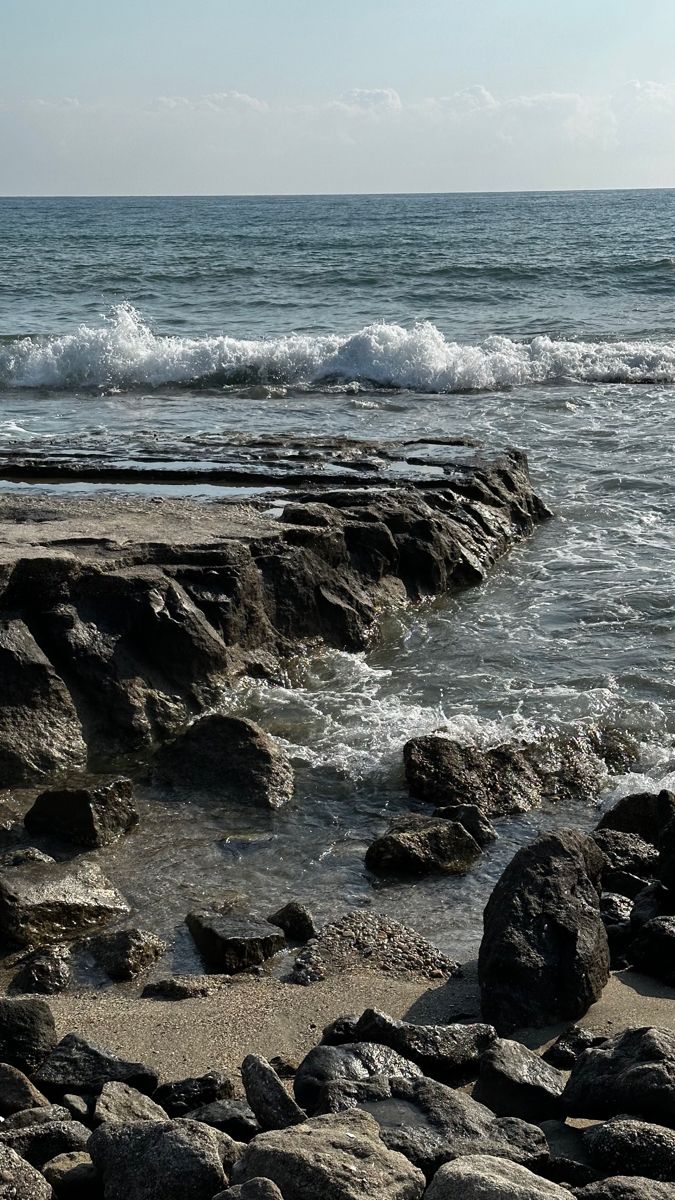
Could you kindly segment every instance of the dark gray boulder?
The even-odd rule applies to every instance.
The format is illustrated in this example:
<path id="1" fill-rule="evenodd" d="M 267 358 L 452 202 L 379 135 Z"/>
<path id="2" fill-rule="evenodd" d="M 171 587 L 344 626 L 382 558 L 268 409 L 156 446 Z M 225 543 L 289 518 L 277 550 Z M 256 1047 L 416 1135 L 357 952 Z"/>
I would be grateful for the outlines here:
<path id="1" fill-rule="evenodd" d="M 669 1031 L 651 1027 L 628 1028 L 597 1047 L 586 1050 L 574 1065 L 563 1095 L 563 1102 L 567 1114 L 589 1118 L 603 1118 L 623 1114 L 630 1114 L 668 1126 L 675 1126 L 675 1035 Z"/>
<path id="2" fill-rule="evenodd" d="M 633 966 L 638 970 L 671 985 L 675 985 L 675 916 L 663 916 L 648 922 L 631 942 L 628 953 Z"/>
<path id="3" fill-rule="evenodd" d="M 628 949 L 633 936 L 633 931 L 630 921 L 633 904 L 631 897 L 612 892 L 604 892 L 600 901 L 600 912 L 607 934 L 610 953 L 610 962 L 613 969 L 620 969 L 628 964 Z"/>
<path id="4" fill-rule="evenodd" d="M 57 1043 L 55 1024 L 51 1010 L 45 1001 L 33 998 L 25 999 L 0 997 L 0 1062 L 15 1067 L 31 1076 L 54 1049 Z"/>
<path id="5" fill-rule="evenodd" d="M 606 861 L 602 871 L 602 880 L 603 890 L 634 896 L 644 887 L 644 882 L 653 879 L 656 871 L 659 854 L 654 845 L 635 834 L 605 828 L 594 832 L 593 838 L 604 854 Z"/>
<path id="6" fill-rule="evenodd" d="M 292 1125 L 300 1124 L 306 1120 L 306 1113 L 296 1104 L 267 1060 L 257 1055 L 248 1055 L 243 1061 L 241 1069 L 242 1081 L 248 1102 L 260 1125 L 262 1130 L 282 1129 Z"/>
<path id="7" fill-rule="evenodd" d="M 34 952 L 23 959 L 20 969 L 14 977 L 11 984 L 12 990 L 24 993 L 56 994 L 65 990 L 70 986 L 72 976 L 71 953 L 69 947 L 64 945 L 54 945 Z"/>
<path id="8" fill-rule="evenodd" d="M 531 1121 L 541 1121 L 557 1117 L 562 1113 L 561 1098 L 567 1080 L 563 1073 L 518 1042 L 498 1038 L 481 1056 L 478 1079 L 473 1090 L 474 1099 L 485 1105 L 497 1115 L 518 1117 Z"/>
<path id="9" fill-rule="evenodd" d="M 247 1143 L 260 1132 L 260 1127 L 253 1111 L 246 1101 L 238 1099 L 221 1099 L 204 1105 L 190 1111 L 190 1119 L 200 1121 L 226 1134 L 237 1142 Z"/>
<path id="10" fill-rule="evenodd" d="M 254 806 L 276 809 L 286 804 L 292 797 L 294 789 L 293 769 L 283 750 L 266 732 L 249 719 L 213 714 L 198 720 L 174 741 L 160 750 L 155 759 L 155 774 L 162 783 L 194 790 L 204 790 L 232 797 Z"/>
<path id="11" fill-rule="evenodd" d="M 379 1136 L 379 1126 L 368 1113 L 355 1111 L 339 1116 L 319 1117 L 289 1128 L 262 1133 L 248 1146 L 233 1172 L 232 1183 L 243 1183 L 257 1177 L 271 1179 L 279 1188 L 285 1200 L 308 1200 L 315 1197 L 330 1200 L 421 1200 L 425 1185 L 424 1175 L 403 1156 L 386 1148 Z"/>
<path id="12" fill-rule="evenodd" d="M 214 1200 L 285 1200 L 275 1184 L 270 1180 L 258 1177 L 250 1180 L 246 1183 L 234 1186 L 219 1194 Z"/>
<path id="13" fill-rule="evenodd" d="M 456 804 L 436 808 L 433 814 L 434 818 L 452 821 L 461 824 L 474 839 L 483 850 L 498 838 L 496 830 L 485 814 L 477 805 L 469 804 Z"/>
<path id="14" fill-rule="evenodd" d="M 87 947 L 97 963 L 111 979 L 118 981 L 131 980 L 158 960 L 167 951 L 167 944 L 155 934 L 136 928 L 125 928 L 96 935 L 88 940 Z"/>
<path id="15" fill-rule="evenodd" d="M 89 1155 L 86 1151 L 73 1151 L 59 1155 L 46 1163 L 42 1169 L 43 1175 L 54 1191 L 58 1200 L 103 1200 L 103 1187 Z"/>
<path id="16" fill-rule="evenodd" d="M 4 1200 L 52 1200 L 53 1195 L 51 1186 L 40 1172 L 31 1166 L 27 1161 L 6 1145 L 0 1144 L 0 1197 Z"/>
<path id="17" fill-rule="evenodd" d="M 492 816 L 525 811 L 537 806 L 542 798 L 541 782 L 519 747 L 505 745 L 486 750 L 464 745 L 445 736 L 431 735 L 413 738 L 403 747 L 405 773 L 411 795 L 441 806 L 461 804 L 475 805 L 483 812 Z"/>
<path id="18" fill-rule="evenodd" d="M 77 1121 L 68 1120 L 41 1122 L 3 1132 L 0 1125 L 0 1144 L 12 1149 L 33 1166 L 40 1168 L 51 1159 L 63 1153 L 82 1150 L 87 1146 L 91 1131 Z"/>
<path id="19" fill-rule="evenodd" d="M 568 1070 L 572 1068 L 581 1054 L 586 1050 L 604 1044 L 607 1038 L 594 1035 L 589 1031 L 577 1026 L 572 1026 L 561 1034 L 549 1047 L 542 1056 L 545 1062 L 559 1069 Z"/>
<path id="20" fill-rule="evenodd" d="M 124 1082 L 146 1094 L 153 1094 L 158 1085 L 158 1076 L 154 1069 L 146 1065 L 127 1061 L 74 1034 L 68 1034 L 59 1043 L 34 1076 L 34 1082 L 50 1097 L 59 1097 L 67 1093 L 97 1093 L 109 1082 Z"/>
<path id="21" fill-rule="evenodd" d="M 187 1078 L 163 1084 L 153 1093 L 154 1100 L 163 1107 L 170 1117 L 175 1118 L 184 1116 L 194 1110 L 219 1100 L 234 1098 L 235 1088 L 232 1078 L 221 1071 L 213 1070 L 201 1076 Z"/>
<path id="22" fill-rule="evenodd" d="M 631 929 L 634 933 L 638 931 L 650 921 L 658 917 L 675 915 L 675 893 L 659 882 L 654 882 L 646 887 L 635 896 L 631 909 L 630 920 Z"/>
<path id="23" fill-rule="evenodd" d="M 425 1200 L 570 1200 L 570 1193 L 566 1188 L 537 1176 L 526 1168 L 487 1154 L 479 1154 L 457 1160 L 441 1167 L 425 1194 Z"/>
<path id="24" fill-rule="evenodd" d="M 49 1107 L 49 1102 L 21 1070 L 6 1063 L 0 1063 L 0 1116 L 4 1119 L 15 1113 Z"/>
<path id="25" fill-rule="evenodd" d="M 30 833 L 51 836 L 85 848 L 98 848 L 112 843 L 131 830 L 140 820 L 134 804 L 133 783 L 127 778 L 85 779 L 76 786 L 49 789 L 39 795 L 24 817 L 24 824 Z"/>
<path id="26" fill-rule="evenodd" d="M 67 1121 L 71 1119 L 72 1115 L 65 1107 L 55 1104 L 49 1104 L 45 1107 L 31 1108 L 17 1112 L 5 1118 L 0 1128 L 3 1133 L 13 1130 L 23 1129 L 35 1125 Z"/>
<path id="27" fill-rule="evenodd" d="M 226 1178 L 220 1156 L 219 1135 L 204 1124 L 186 1119 L 171 1122 L 141 1122 L 122 1125 L 108 1123 L 100 1126 L 90 1137 L 88 1149 L 95 1167 L 103 1180 L 106 1200 L 188 1200 L 210 1200 L 225 1187 Z"/>
<path id="28" fill-rule="evenodd" d="M 87 749 L 74 702 L 64 682 L 36 642 L 25 623 L 21 619 L 0 620 L 0 675 L 3 685 L 3 703 L 0 712 L 0 778 L 4 787 L 32 785 L 56 776 L 83 770 L 87 759 Z"/>
<path id="29" fill-rule="evenodd" d="M 481 848 L 464 826 L 456 822 L 410 814 L 394 821 L 385 834 L 375 840 L 368 848 L 365 858 L 366 866 L 376 874 L 403 874 L 420 875 L 432 872 L 452 874 L 466 874 L 481 852 Z"/>
<path id="30" fill-rule="evenodd" d="M 261 964 L 281 950 L 286 944 L 285 936 L 278 928 L 266 921 L 233 913 L 228 902 L 223 909 L 216 906 L 188 913 L 186 917 L 186 923 L 208 969 L 227 974 L 233 974 Z"/>
<path id="31" fill-rule="evenodd" d="M 153 999 L 175 1001 L 207 996 L 210 991 L 210 984 L 208 978 L 203 975 L 186 975 L 166 978 L 153 981 L 144 985 L 141 995 L 143 999 Z"/>
<path id="32" fill-rule="evenodd" d="M 616 1118 L 602 1124 L 591 1126 L 583 1132 L 584 1143 L 592 1162 L 608 1175 L 633 1174 L 664 1182 L 675 1182 L 675 1131 L 658 1125 L 625 1118 Z"/>
<path id="33" fill-rule="evenodd" d="M 53 863 L 33 862 L 0 872 L 0 937 L 13 944 L 27 946 L 63 940 L 101 925 L 113 918 L 124 915 L 129 911 L 126 902 L 94 862 L 81 861 L 73 863 Z"/>
<path id="34" fill-rule="evenodd" d="M 443 1163 L 466 1155 L 488 1153 L 539 1168 L 547 1162 L 549 1156 L 545 1135 L 539 1127 L 514 1118 L 497 1118 L 494 1113 L 462 1091 L 422 1077 L 412 1081 L 377 1076 L 367 1080 L 336 1080 L 325 1087 L 321 1099 L 321 1112 L 339 1113 L 358 1107 L 367 1111 L 379 1122 L 381 1138 L 388 1147 L 403 1154 L 430 1179 Z"/>
<path id="35" fill-rule="evenodd" d="M 642 1177 L 633 1177 L 624 1175 L 605 1179 L 576 1190 L 574 1194 L 578 1200 L 672 1200 L 675 1193 L 669 1184 Z"/>
<path id="36" fill-rule="evenodd" d="M 598 830 L 617 830 L 627 834 L 633 834 L 656 846 L 668 823 L 675 818 L 675 794 L 666 790 L 657 793 L 639 793 L 626 796 L 619 800 L 615 806 L 603 815 L 597 826 Z"/>
<path id="37" fill-rule="evenodd" d="M 606 931 L 600 916 L 599 885 L 604 857 L 593 841 L 572 829 L 543 835 L 519 851 L 504 871 L 489 900 L 484 913 L 484 932 L 479 955 L 479 976 L 483 1017 L 505 1035 L 522 1026 L 542 1027 L 561 1020 L 576 1020 L 598 999 L 609 977 L 609 951 Z"/>
<path id="38" fill-rule="evenodd" d="M 167 1121 L 167 1113 L 160 1105 L 136 1089 L 122 1082 L 114 1081 L 105 1084 L 96 1100 L 93 1115 L 93 1124 L 97 1126 L 106 1122 L 125 1124 L 135 1121 Z"/>
<path id="39" fill-rule="evenodd" d="M 269 923 L 281 928 L 289 942 L 304 943 L 317 935 L 317 929 L 312 915 L 306 907 L 297 901 L 291 901 L 266 918 Z"/>
<path id="40" fill-rule="evenodd" d="M 425 1076 L 447 1083 L 462 1082 L 476 1074 L 480 1057 L 497 1037 L 493 1026 L 482 1024 L 419 1025 L 397 1020 L 375 1009 L 367 1009 L 353 1026 L 353 1037 L 345 1036 L 344 1041 L 377 1043 L 388 1047 L 419 1066 Z M 350 1030 L 349 1026 L 345 1028 L 346 1036 Z"/>
<path id="41" fill-rule="evenodd" d="M 338 1079 L 364 1080 L 377 1075 L 414 1080 L 422 1075 L 421 1069 L 408 1059 L 389 1048 L 378 1044 L 361 1042 L 336 1046 L 320 1045 L 311 1050 L 299 1065 L 294 1082 L 295 1097 L 299 1105 L 310 1113 L 315 1112 L 321 1100 L 321 1093 L 326 1084 Z"/>

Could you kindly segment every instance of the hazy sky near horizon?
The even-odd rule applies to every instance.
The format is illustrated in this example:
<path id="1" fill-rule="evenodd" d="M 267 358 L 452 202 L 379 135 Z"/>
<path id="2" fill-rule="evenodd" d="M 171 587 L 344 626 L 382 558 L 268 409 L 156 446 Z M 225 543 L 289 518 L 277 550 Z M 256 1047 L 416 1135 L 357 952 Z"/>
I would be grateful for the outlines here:
<path id="1" fill-rule="evenodd" d="M 145 194 L 427 191 L 675 186 L 675 3 L 671 0 L 535 0 L 370 0 L 342 0 L 338 5 L 306 0 L 123 0 L 98 5 L 87 0 L 0 0 L 0 194 Z"/>

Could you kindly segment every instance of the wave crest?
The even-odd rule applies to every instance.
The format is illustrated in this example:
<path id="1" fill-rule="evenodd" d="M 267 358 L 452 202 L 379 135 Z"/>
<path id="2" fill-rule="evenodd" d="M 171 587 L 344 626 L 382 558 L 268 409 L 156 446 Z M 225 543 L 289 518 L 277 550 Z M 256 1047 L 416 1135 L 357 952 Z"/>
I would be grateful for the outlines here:
<path id="1" fill-rule="evenodd" d="M 435 393 L 467 392 L 511 388 L 519 385 L 576 382 L 601 383 L 675 383 L 675 342 L 644 341 L 573 341 L 540 336 L 521 343 L 502 336 L 491 336 L 478 346 L 449 341 L 434 324 L 425 321 L 406 328 L 397 324 L 374 323 L 349 336 L 297 334 L 265 339 L 239 339 L 227 336 L 191 337 L 156 335 L 132 306 L 126 304 L 117 306 L 100 327 L 80 326 L 72 333 L 58 336 L 17 338 L 0 345 L 0 386 L 6 388 L 73 389 L 98 390 L 169 386 L 221 386 L 249 384 L 275 384 L 319 388 L 347 384 Z"/>

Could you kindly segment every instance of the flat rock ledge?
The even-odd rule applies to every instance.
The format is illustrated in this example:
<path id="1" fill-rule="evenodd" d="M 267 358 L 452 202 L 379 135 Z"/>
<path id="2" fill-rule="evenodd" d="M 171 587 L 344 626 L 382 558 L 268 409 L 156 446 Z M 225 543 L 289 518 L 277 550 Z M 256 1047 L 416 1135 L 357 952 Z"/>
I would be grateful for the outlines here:
<path id="1" fill-rule="evenodd" d="M 3 704 L 0 714 L 0 787 L 26 786 L 68 779 L 86 770 L 103 771 L 124 756 L 141 760 L 178 735 L 197 717 L 222 704 L 223 691 L 244 673 L 277 678 L 282 658 L 311 641 L 353 651 L 363 649 L 376 636 L 380 611 L 386 607 L 480 583 L 495 561 L 550 513 L 532 490 L 525 455 L 515 451 L 492 455 L 457 446 L 409 447 L 393 444 L 369 449 L 369 460 L 387 462 L 387 471 L 367 470 L 349 446 L 332 448 L 338 474 L 327 460 L 321 465 L 326 484 L 304 492 L 292 476 L 274 475 L 277 488 L 294 484 L 293 500 L 262 497 L 247 504 L 121 496 L 0 496 L 0 670 L 3 680 Z M 431 466 L 419 470 L 425 453 Z"/>

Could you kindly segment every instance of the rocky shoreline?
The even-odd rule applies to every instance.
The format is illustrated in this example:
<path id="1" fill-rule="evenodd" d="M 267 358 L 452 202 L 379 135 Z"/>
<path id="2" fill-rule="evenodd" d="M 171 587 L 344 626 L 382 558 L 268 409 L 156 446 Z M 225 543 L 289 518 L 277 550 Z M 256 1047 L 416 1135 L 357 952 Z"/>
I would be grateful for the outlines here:
<path id="1" fill-rule="evenodd" d="M 472 1200 L 664 1200 L 675 1195 L 675 795 L 624 796 L 589 835 L 570 828 L 543 835 L 517 851 L 486 906 L 478 969 L 455 962 L 400 921 L 357 909 L 320 927 L 298 902 L 268 913 L 251 912 L 245 895 L 224 893 L 185 915 L 205 973 L 147 978 L 168 947 L 156 935 L 129 923 L 129 904 L 88 853 L 125 839 L 138 821 L 134 782 L 151 777 L 168 790 L 184 783 L 274 810 L 292 801 L 293 769 L 280 746 L 253 722 L 227 714 L 228 697 L 242 676 L 278 680 L 289 656 L 314 643 L 356 651 L 372 643 L 386 609 L 480 583 L 496 560 L 551 514 L 532 491 L 523 454 L 483 454 L 455 444 L 240 446 L 258 485 L 278 490 L 242 502 L 108 496 L 0 495 L 0 660 L 5 688 L 0 715 L 0 773 L 8 816 L 0 828 L 0 932 L 8 994 L 0 1000 L 0 1195 L 10 1200 L 217 1200 Z M 365 854 L 372 875 L 465 874 L 497 835 L 491 820 L 567 796 L 594 798 L 607 772 L 626 770 L 638 751 L 621 730 L 583 728 L 563 735 L 482 750 L 457 744 L 444 730 L 408 742 L 403 753 L 411 802 L 434 807 L 399 817 Z M 78 985 L 88 962 L 119 988 L 101 992 Z M 630 997 L 608 1022 L 592 1017 L 621 986 Z M 283 982 L 265 973 L 282 949 L 290 967 Z M 21 796 L 21 822 L 7 800 Z"/>

